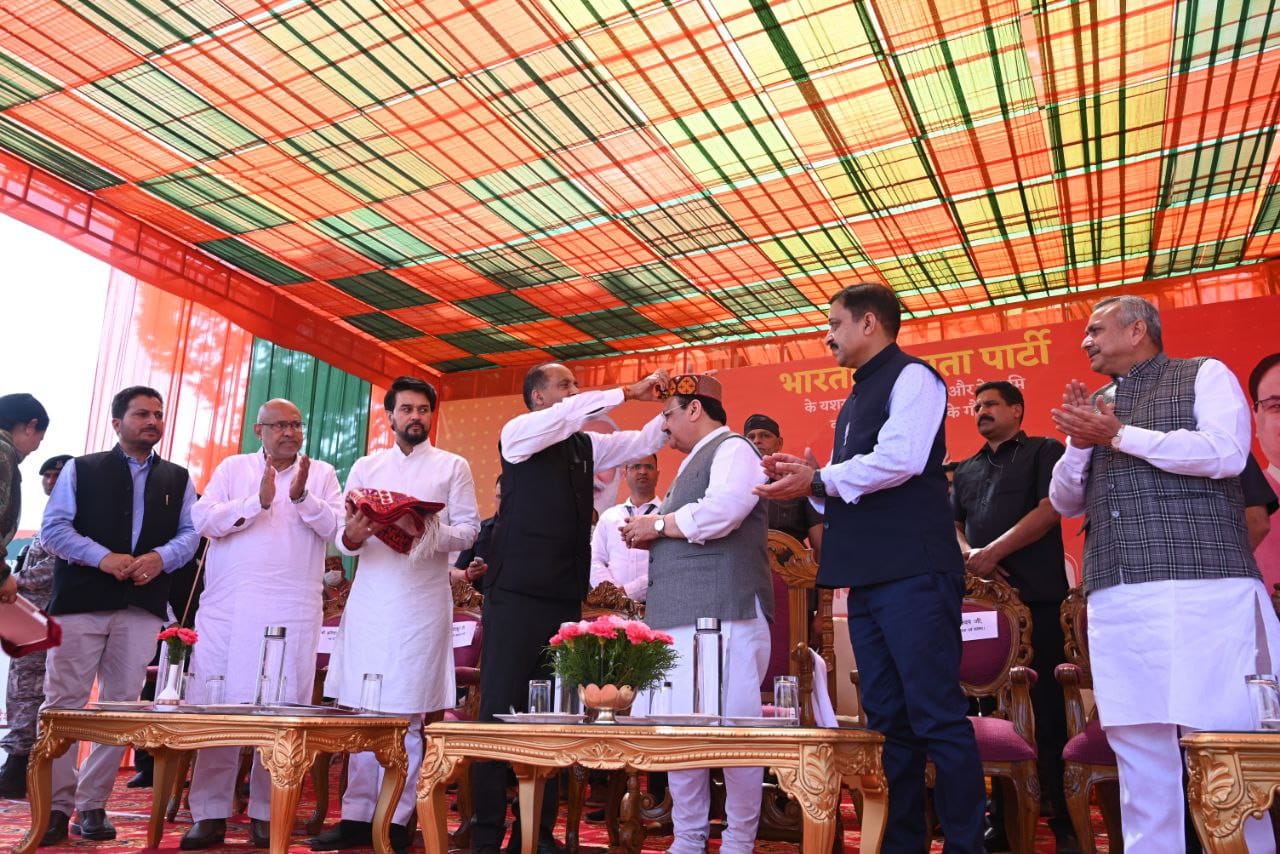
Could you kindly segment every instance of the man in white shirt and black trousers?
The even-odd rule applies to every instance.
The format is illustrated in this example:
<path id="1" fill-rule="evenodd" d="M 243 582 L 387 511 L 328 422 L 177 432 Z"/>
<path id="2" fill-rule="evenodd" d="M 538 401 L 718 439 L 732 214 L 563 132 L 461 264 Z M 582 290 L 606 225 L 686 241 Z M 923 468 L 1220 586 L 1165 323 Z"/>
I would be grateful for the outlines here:
<path id="1" fill-rule="evenodd" d="M 906 354 L 895 344 L 902 310 L 893 291 L 876 284 L 857 284 L 842 290 L 832 297 L 826 342 L 841 367 L 855 368 L 855 386 L 839 414 L 831 462 L 822 468 L 812 456 L 769 455 L 763 465 L 775 482 L 756 488 L 757 495 L 783 499 L 806 495 L 825 499 L 824 533 L 818 585 L 849 588 L 849 631 L 860 670 L 862 697 L 870 728 L 885 734 L 883 760 L 890 793 L 884 851 L 927 850 L 924 774 L 926 755 L 937 767 L 934 804 L 950 852 L 983 852 L 985 795 L 981 765 L 958 676 L 961 653 L 960 622 L 965 570 L 955 535 L 944 472 L 946 387 L 928 363 Z"/>
<path id="2" fill-rule="evenodd" d="M 523 396 L 530 412 L 515 417 L 501 429 L 503 510 L 496 527 L 486 580 L 482 620 L 485 639 L 482 652 L 480 721 L 494 721 L 494 714 L 526 708 L 528 680 L 550 677 L 550 665 L 544 648 L 563 622 L 579 620 L 589 581 L 594 470 L 609 468 L 655 453 L 665 442 L 661 417 L 656 415 L 639 431 L 621 431 L 606 435 L 581 431 L 583 424 L 630 399 L 657 401 L 669 377 L 661 370 L 628 387 L 579 393 L 573 372 L 557 362 L 532 367 L 525 378 Z M 493 854 L 501 845 L 505 833 L 507 765 L 496 762 L 475 762 L 472 771 L 475 814 L 471 849 L 478 854 Z M 542 854 L 560 849 L 551 834 L 558 805 L 554 782 L 547 781 L 538 847 Z M 512 844 L 518 848 L 519 838 L 513 830 Z"/>

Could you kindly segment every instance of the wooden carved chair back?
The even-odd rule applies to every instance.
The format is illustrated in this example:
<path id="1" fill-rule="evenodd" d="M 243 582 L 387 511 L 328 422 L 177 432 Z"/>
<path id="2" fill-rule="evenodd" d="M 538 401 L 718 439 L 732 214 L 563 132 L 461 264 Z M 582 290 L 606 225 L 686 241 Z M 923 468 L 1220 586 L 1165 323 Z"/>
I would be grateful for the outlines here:
<path id="1" fill-rule="evenodd" d="M 790 674 L 798 677 L 800 685 L 802 725 L 813 726 L 813 716 L 809 701 L 812 695 L 814 680 L 814 665 L 810 650 L 816 651 L 824 664 L 827 676 L 826 688 L 834 709 L 836 701 L 836 688 L 833 675 L 835 668 L 835 643 L 832 610 L 833 590 L 819 590 L 816 627 L 811 627 L 810 610 L 810 593 L 816 586 L 818 567 L 810 550 L 793 537 L 781 531 L 768 530 L 766 548 L 771 572 L 785 583 L 787 594 L 785 602 L 775 601 L 775 615 L 785 609 L 790 621 L 787 641 Z"/>
<path id="2" fill-rule="evenodd" d="M 963 643 L 960 676 L 962 687 L 968 697 L 996 697 L 1001 711 L 1007 713 L 1009 685 L 1013 668 L 1028 665 L 1032 659 L 1030 610 L 1019 598 L 1015 589 L 1002 580 L 985 579 L 967 573 L 962 616 L 994 611 L 997 624 L 997 636 L 967 640 Z"/>

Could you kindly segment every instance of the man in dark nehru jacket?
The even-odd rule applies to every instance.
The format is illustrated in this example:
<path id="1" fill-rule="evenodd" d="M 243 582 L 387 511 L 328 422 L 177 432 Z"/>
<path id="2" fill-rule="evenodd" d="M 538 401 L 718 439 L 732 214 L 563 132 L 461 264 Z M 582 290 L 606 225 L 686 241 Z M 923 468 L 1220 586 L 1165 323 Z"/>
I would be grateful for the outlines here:
<path id="1" fill-rule="evenodd" d="M 588 591 L 594 471 L 618 466 L 655 453 L 665 442 L 660 414 L 639 430 L 601 434 L 581 431 L 583 424 L 630 399 L 658 401 L 669 377 L 661 370 L 633 385 L 605 390 L 579 392 L 573 372 L 557 362 L 532 367 L 524 380 L 523 397 L 529 412 L 506 423 L 500 434 L 502 513 L 497 521 L 484 589 L 480 720 L 493 722 L 495 714 L 526 706 L 528 680 L 549 677 L 550 667 L 543 649 L 562 623 L 581 618 L 581 603 Z M 505 832 L 507 764 L 477 761 L 472 770 L 475 817 L 471 848 L 479 854 L 492 854 L 501 846 Z M 537 848 L 541 854 L 559 850 L 552 834 L 558 803 L 554 781 L 547 781 Z M 518 848 L 520 840 L 513 830 L 511 843 Z"/>
<path id="2" fill-rule="evenodd" d="M 843 289 L 832 297 L 826 342 L 841 367 L 854 368 L 854 386 L 837 419 L 831 462 L 826 466 L 788 454 L 773 454 L 762 462 L 774 482 L 755 488 L 767 498 L 792 498 L 805 495 L 825 499 L 826 520 L 818 584 L 849 589 L 849 631 L 858 662 L 869 728 L 884 733 L 883 762 L 890 789 L 884 851 L 926 851 L 924 770 L 927 756 L 936 766 L 935 808 L 950 852 L 983 852 L 984 784 L 976 743 L 958 677 L 961 653 L 960 612 L 964 586 L 964 566 L 955 535 L 944 472 L 946 387 L 929 364 L 904 352 L 895 344 L 902 312 L 894 292 L 877 284 L 859 284 Z"/>
<path id="3" fill-rule="evenodd" d="M 120 391 L 111 402 L 111 418 L 119 443 L 109 451 L 78 457 L 65 467 L 46 506 L 41 532 L 46 548 L 57 557 L 49 613 L 57 617 L 63 629 L 62 644 L 48 653 L 45 708 L 79 708 L 85 705 L 96 677 L 102 701 L 130 701 L 138 699 L 167 614 L 170 574 L 191 560 L 200 539 L 190 519 L 196 493 L 185 468 L 159 458 L 153 451 L 163 436 L 164 412 L 160 393 L 137 385 Z M 74 747 L 52 762 L 52 813 L 42 846 L 65 841 L 72 805 L 77 809 L 77 821 L 70 829 L 84 838 L 97 841 L 115 839 L 115 831 L 104 811 L 124 748 L 96 744 L 76 776 Z"/>

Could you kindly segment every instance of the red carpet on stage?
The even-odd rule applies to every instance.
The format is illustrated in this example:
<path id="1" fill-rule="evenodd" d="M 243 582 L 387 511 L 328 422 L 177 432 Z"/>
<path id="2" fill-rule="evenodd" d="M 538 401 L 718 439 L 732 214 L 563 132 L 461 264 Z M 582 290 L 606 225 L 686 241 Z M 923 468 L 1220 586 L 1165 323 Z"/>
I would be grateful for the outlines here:
<path id="1" fill-rule="evenodd" d="M 108 813 L 118 832 L 117 840 L 106 842 L 85 841 L 73 835 L 62 847 L 98 851 L 107 854 L 111 852 L 144 849 L 151 794 L 151 789 L 127 789 L 124 783 L 133 772 L 121 772 L 108 806 Z M 26 801 L 0 801 L 0 850 L 10 850 L 21 841 L 29 825 L 29 810 Z M 580 843 L 584 852 L 605 852 L 608 847 L 607 831 L 604 825 L 583 820 L 580 831 Z M 248 816 L 240 815 L 228 821 L 227 845 L 209 851 L 248 851 Z M 308 781 L 305 785 L 294 832 L 295 836 L 291 851 L 308 852 L 303 822 L 314 809 L 314 795 Z M 182 835 L 191 824 L 190 813 L 185 808 L 179 811 L 175 822 L 168 824 L 159 851 L 176 851 Z M 845 851 L 858 851 L 859 836 L 852 808 L 846 796 L 842 804 L 845 831 Z M 797 845 L 778 842 L 759 842 L 755 849 L 762 854 L 778 854 L 797 851 Z M 1042 821 L 1037 833 L 1036 852 L 1054 852 L 1053 836 Z M 645 839 L 644 852 L 662 852 L 671 844 L 671 837 L 650 835 Z M 337 794 L 332 794 L 330 804 L 330 818 L 336 822 L 338 810 Z M 1107 852 L 1106 836 L 1099 833 L 1095 838 L 1100 852 Z M 557 837 L 563 840 L 564 811 L 562 807 Z M 337 793 L 337 774 L 335 769 L 331 792 Z M 935 840 L 932 851 L 941 851 L 942 841 Z M 711 851 L 718 849 L 719 841 L 712 841 Z M 450 823 L 451 829 L 457 825 L 455 817 Z M 1095 828 L 1101 828 L 1100 820 L 1095 820 Z M 421 842 L 418 838 L 416 848 L 421 851 Z"/>

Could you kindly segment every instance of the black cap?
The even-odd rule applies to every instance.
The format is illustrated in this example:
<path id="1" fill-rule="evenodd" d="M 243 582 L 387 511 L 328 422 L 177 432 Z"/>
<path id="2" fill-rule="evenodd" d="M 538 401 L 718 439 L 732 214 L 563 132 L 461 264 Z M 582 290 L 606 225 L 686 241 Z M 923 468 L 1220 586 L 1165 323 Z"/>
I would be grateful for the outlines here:
<path id="1" fill-rule="evenodd" d="M 72 459 L 72 455 L 63 454 L 49 458 L 42 463 L 39 469 L 39 474 L 43 476 L 46 472 L 57 469 L 61 469 L 66 463 Z"/>
<path id="2" fill-rule="evenodd" d="M 763 429 L 767 430 L 776 436 L 781 437 L 780 429 L 778 424 L 774 419 L 762 414 L 753 414 L 746 419 L 743 430 L 744 434 L 756 429 Z"/>

